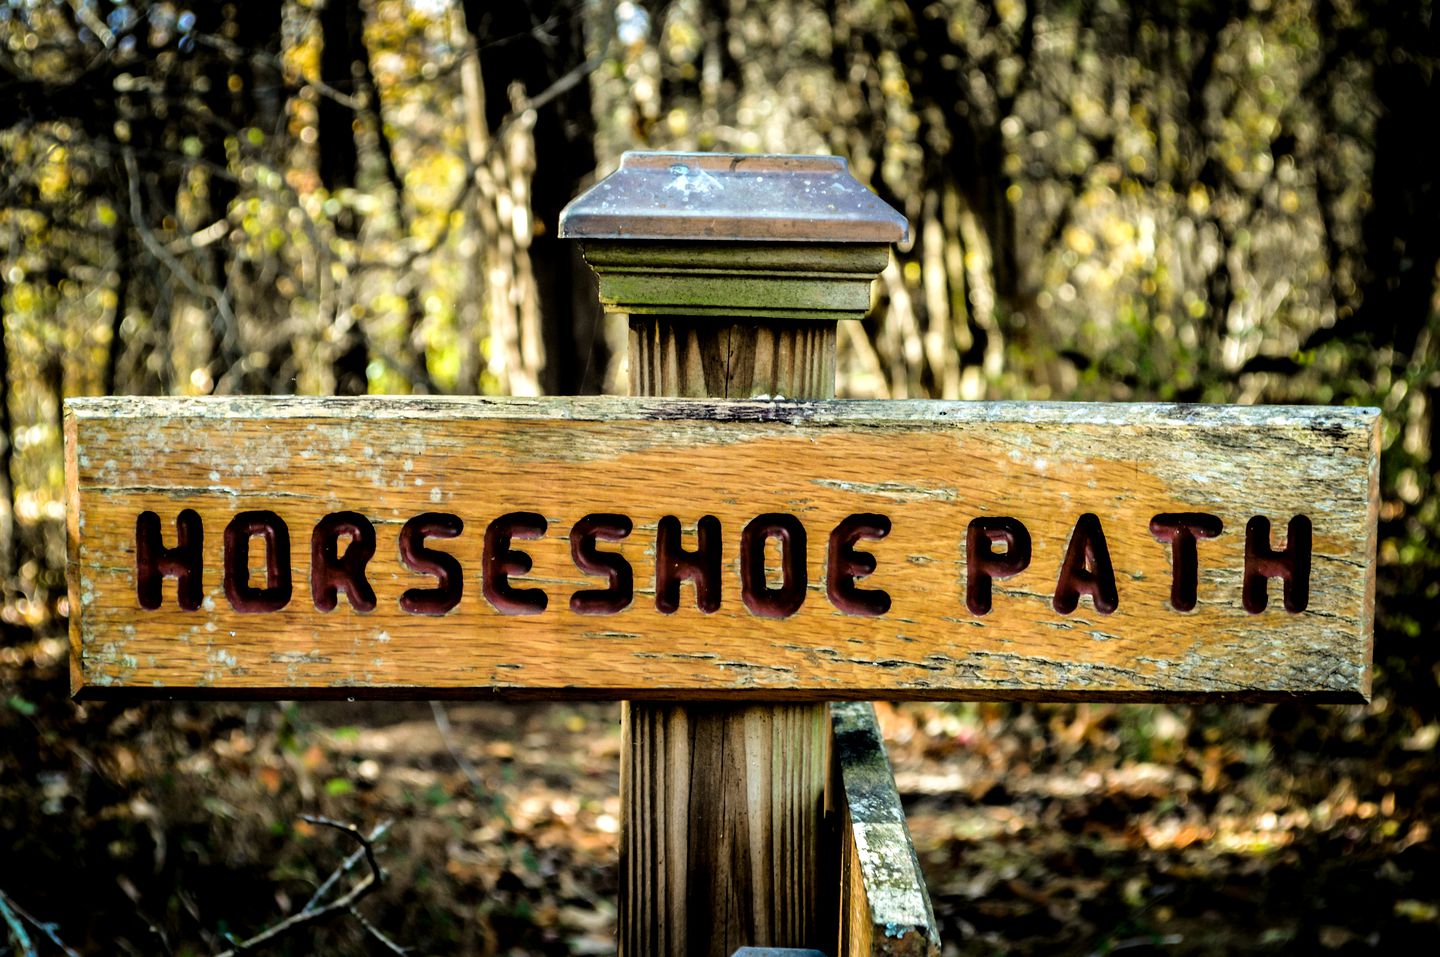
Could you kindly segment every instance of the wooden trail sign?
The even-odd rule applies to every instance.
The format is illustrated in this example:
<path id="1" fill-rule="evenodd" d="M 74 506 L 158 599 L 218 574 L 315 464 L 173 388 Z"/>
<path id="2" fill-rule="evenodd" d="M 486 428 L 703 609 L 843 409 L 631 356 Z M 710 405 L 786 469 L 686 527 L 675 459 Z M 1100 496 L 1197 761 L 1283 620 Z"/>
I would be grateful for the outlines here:
<path id="1" fill-rule="evenodd" d="M 739 944 L 822 947 L 847 957 L 940 953 L 933 918 L 870 707 L 823 702 L 867 697 L 1136 699 L 1295 696 L 1347 702 L 1368 694 L 1376 513 L 1377 414 L 1374 410 L 834 402 L 836 323 L 867 313 L 871 284 L 909 224 L 830 157 L 626 153 L 616 171 L 562 211 L 558 235 L 579 241 L 607 309 L 630 315 L 630 393 L 691 399 L 795 397 L 806 402 L 406 399 L 75 400 L 66 406 L 73 684 L 80 695 L 231 697 L 622 697 L 619 954 L 728 957 Z"/>
<path id="2" fill-rule="evenodd" d="M 552 696 L 646 699 L 1064 698 L 1142 700 L 1228 696 L 1356 701 L 1368 694 L 1374 576 L 1378 413 L 1365 409 L 931 402 L 732 402 L 620 399 L 124 399 L 71 399 L 66 408 L 73 681 L 76 694 L 221 697 Z"/>

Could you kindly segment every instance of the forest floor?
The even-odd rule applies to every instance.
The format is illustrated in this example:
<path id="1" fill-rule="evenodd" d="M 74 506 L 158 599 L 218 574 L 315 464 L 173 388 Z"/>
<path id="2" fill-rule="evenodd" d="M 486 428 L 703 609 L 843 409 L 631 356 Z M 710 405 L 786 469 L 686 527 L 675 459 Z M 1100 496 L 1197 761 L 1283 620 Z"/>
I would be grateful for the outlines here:
<path id="1" fill-rule="evenodd" d="M 368 830 L 393 821 L 374 849 L 388 879 L 355 907 L 306 922 L 247 954 L 394 954 L 380 935 L 418 955 L 593 955 L 613 953 L 618 835 L 618 705 L 451 703 L 438 716 L 428 703 L 74 703 L 68 699 L 64 640 L 20 635 L 0 644 L 0 900 L 53 927 L 54 936 L 80 954 L 213 955 L 302 911 L 318 884 L 357 846 L 349 835 L 300 816 L 321 815 Z M 1440 953 L 1440 780 L 1435 753 L 1440 724 L 1405 725 L 1382 692 L 1370 706 L 877 705 L 896 776 L 949 954 L 1255 954 Z M 368 873 L 359 857 L 325 898 L 333 899 Z M 27 954 L 17 940 L 0 929 L 0 953 Z M 62 953 L 31 925 L 35 953 Z"/>

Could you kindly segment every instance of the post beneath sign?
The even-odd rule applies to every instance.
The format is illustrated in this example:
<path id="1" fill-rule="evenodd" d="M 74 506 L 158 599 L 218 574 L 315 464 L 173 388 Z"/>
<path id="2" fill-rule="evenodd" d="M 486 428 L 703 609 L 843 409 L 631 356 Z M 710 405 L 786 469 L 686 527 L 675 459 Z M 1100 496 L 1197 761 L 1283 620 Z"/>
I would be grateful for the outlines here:
<path id="1" fill-rule="evenodd" d="M 829 718 L 827 704 L 666 704 L 627 702 L 622 713 L 620 948 L 621 955 L 728 955 L 744 944 L 793 947 L 815 946 L 820 936 L 818 874 L 828 765 Z M 832 398 L 834 393 L 834 323 L 805 323 L 777 329 L 675 317 L 645 316 L 631 320 L 630 383 L 633 394 L 697 397 L 745 397 L 776 393 L 796 398 Z"/>
<path id="2" fill-rule="evenodd" d="M 889 243 L 904 238 L 906 221 L 851 177 L 843 161 L 827 157 L 626 154 L 620 170 L 573 203 L 562 216 L 561 235 L 582 239 L 608 309 L 630 314 L 630 393 L 655 397 L 829 399 L 835 395 L 836 320 L 861 318 L 868 308 L 870 283 L 887 262 Z M 830 733 L 827 704 L 631 703 L 623 711 L 619 952 L 622 957 L 726 957 L 742 946 L 814 948 L 834 943 L 820 871 Z M 679 517 L 683 528 L 698 522 L 699 514 Z"/>
<path id="3" fill-rule="evenodd" d="M 750 398 L 758 396 L 783 396 L 791 399 L 834 397 L 836 329 L 834 322 L 794 322 L 774 325 L 673 317 L 636 315 L 630 319 L 629 353 L 631 394 L 637 396 L 701 398 Z"/>

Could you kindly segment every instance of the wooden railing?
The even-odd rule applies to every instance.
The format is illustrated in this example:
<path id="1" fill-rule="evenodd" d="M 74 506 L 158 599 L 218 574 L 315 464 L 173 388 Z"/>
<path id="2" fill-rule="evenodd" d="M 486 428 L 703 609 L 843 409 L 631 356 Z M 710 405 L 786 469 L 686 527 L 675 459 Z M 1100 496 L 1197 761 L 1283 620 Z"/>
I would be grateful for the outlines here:
<path id="1" fill-rule="evenodd" d="M 834 957 L 939 957 L 940 944 L 932 907 L 884 747 L 872 704 L 851 702 L 832 704 L 830 811 L 837 823 L 838 931 Z"/>

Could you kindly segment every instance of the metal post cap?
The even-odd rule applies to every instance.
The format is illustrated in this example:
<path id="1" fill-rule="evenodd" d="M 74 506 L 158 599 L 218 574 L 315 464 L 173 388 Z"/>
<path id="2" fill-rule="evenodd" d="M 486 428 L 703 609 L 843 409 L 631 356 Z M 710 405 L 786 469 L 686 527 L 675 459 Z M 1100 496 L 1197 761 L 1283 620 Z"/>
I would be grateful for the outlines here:
<path id="1" fill-rule="evenodd" d="M 632 239 L 890 243 L 904 241 L 908 235 L 908 220 L 853 177 L 844 158 L 833 156 L 660 152 L 624 152 L 618 169 L 572 202 L 560 213 L 559 236 L 566 239 Z"/>
<path id="2" fill-rule="evenodd" d="M 891 244 L 908 237 L 908 220 L 853 177 L 843 157 L 654 152 L 626 152 L 617 170 L 569 204 L 560 216 L 560 237 L 580 239 L 584 256 L 598 276 L 600 300 L 610 312 L 727 319 L 825 321 L 862 318 L 871 306 L 871 282 L 888 264 Z"/>

